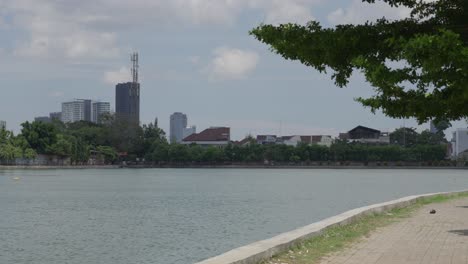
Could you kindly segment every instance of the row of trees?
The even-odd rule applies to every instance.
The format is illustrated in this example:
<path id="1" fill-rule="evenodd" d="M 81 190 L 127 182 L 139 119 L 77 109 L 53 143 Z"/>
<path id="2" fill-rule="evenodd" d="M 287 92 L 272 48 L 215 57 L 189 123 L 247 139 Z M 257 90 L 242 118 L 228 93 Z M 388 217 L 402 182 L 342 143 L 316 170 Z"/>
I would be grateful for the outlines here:
<path id="1" fill-rule="evenodd" d="M 224 148 L 210 147 L 206 148 L 196 145 L 169 144 L 165 136 L 165 132 L 152 123 L 141 127 L 109 116 L 103 124 L 95 124 L 83 121 L 67 124 L 57 121 L 52 123 L 34 122 L 23 122 L 21 133 L 15 137 L 10 131 L 0 131 L 0 159 L 9 161 L 19 158 L 32 159 L 38 154 L 54 155 L 63 158 L 69 158 L 73 164 L 86 164 L 91 157 L 100 157 L 107 163 L 114 163 L 120 160 L 132 161 L 143 160 L 152 163 L 222 163 L 229 162 L 252 163 L 274 162 L 281 163 L 293 163 L 313 161 L 356 161 L 360 162 L 377 161 L 422 161 L 443 160 L 446 155 L 445 139 L 442 132 L 435 134 L 425 131 L 419 133 L 411 128 L 404 128 L 398 129 L 390 135 L 392 145 L 370 145 L 337 141 L 330 147 L 302 144 L 296 147 L 284 145 L 258 145 L 253 138 L 247 146 L 240 146 L 231 144 Z"/>
<path id="2" fill-rule="evenodd" d="M 407 148 L 396 145 L 383 145 L 379 146 L 360 144 L 350 144 L 342 142 L 335 143 L 330 147 L 314 145 L 301 144 L 297 147 L 285 145 L 261 145 L 253 143 L 247 146 L 228 145 L 224 148 L 211 147 L 205 148 L 195 145 L 163 144 L 159 144 L 153 148 L 152 152 L 146 154 L 146 160 L 157 163 L 185 163 L 189 162 L 202 163 L 221 163 L 225 162 L 250 163 L 261 163 L 265 161 L 280 163 L 297 163 L 315 161 L 354 161 L 361 162 L 384 161 L 428 161 L 443 160 L 446 155 L 446 145 L 418 145 Z"/>
<path id="3" fill-rule="evenodd" d="M 145 153 L 148 152 L 152 144 L 159 141 L 165 141 L 164 131 L 158 128 L 153 124 L 145 125 L 141 127 L 122 120 L 116 119 L 111 116 L 107 116 L 104 124 L 96 124 L 82 121 L 69 124 L 65 124 L 59 121 L 53 121 L 52 123 L 36 122 L 26 122 L 22 124 L 21 133 L 16 136 L 11 132 L 4 130 L 0 131 L 0 160 L 7 161 L 12 161 L 18 158 L 32 159 L 39 154 L 50 155 L 54 155 L 63 158 L 69 158 L 73 164 L 86 164 L 92 156 L 103 158 L 106 163 L 114 163 L 119 157 L 120 152 L 125 159 L 135 160 L 139 157 L 144 157 Z"/>

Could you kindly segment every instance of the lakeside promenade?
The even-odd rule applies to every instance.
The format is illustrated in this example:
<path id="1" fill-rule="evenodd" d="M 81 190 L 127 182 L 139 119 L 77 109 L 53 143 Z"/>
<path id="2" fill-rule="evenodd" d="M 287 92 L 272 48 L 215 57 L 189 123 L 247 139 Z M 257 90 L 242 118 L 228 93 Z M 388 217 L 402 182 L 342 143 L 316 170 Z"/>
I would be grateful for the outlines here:
<path id="1" fill-rule="evenodd" d="M 443 264 L 447 263 L 456 264 L 468 264 L 468 198 L 460 198 L 441 203 L 428 204 L 417 210 L 411 217 L 378 229 L 369 236 L 340 252 L 335 253 L 323 259 L 319 264 L 383 264 L 406 263 L 411 264 L 420 263 L 429 264 L 434 263 Z M 429 214 L 430 209 L 435 209 L 437 214 Z"/>

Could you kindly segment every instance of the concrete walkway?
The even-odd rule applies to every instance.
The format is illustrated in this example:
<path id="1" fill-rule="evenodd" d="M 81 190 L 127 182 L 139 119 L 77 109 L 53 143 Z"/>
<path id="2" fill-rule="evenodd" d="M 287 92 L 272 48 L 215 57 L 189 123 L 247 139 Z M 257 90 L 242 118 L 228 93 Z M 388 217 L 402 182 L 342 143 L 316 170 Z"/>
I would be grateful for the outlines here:
<path id="1" fill-rule="evenodd" d="M 427 205 L 416 212 L 412 217 L 379 229 L 375 231 L 368 237 L 346 249 L 341 252 L 336 253 L 322 260 L 320 264 L 395 264 L 399 263 L 418 264 L 428 264 L 432 263 L 443 264 L 468 264 L 468 198 L 463 198 L 443 203 L 439 203 Z M 429 214 L 430 209 L 435 209 L 437 214 Z"/>

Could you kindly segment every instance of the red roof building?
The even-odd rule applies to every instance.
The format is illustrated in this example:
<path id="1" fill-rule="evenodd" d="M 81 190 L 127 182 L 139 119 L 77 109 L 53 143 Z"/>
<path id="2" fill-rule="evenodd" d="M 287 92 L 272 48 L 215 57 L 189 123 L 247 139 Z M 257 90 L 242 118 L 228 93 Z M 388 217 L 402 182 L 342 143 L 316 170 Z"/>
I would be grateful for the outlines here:
<path id="1" fill-rule="evenodd" d="M 227 146 L 230 141 L 230 127 L 213 127 L 204 130 L 203 132 L 193 134 L 183 139 L 182 144 L 196 144 L 204 146 Z"/>

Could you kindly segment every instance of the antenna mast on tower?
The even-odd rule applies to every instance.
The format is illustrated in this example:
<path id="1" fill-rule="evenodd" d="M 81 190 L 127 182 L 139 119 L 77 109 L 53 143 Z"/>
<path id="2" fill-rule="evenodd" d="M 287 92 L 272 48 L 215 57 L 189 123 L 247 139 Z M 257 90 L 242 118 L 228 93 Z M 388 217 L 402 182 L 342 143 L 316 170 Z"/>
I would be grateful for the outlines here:
<path id="1" fill-rule="evenodd" d="M 139 72 L 138 74 L 139 68 L 139 56 L 137 52 L 136 52 L 131 55 L 132 67 L 131 71 L 132 75 L 132 79 L 133 83 L 138 83 L 138 78 Z"/>

